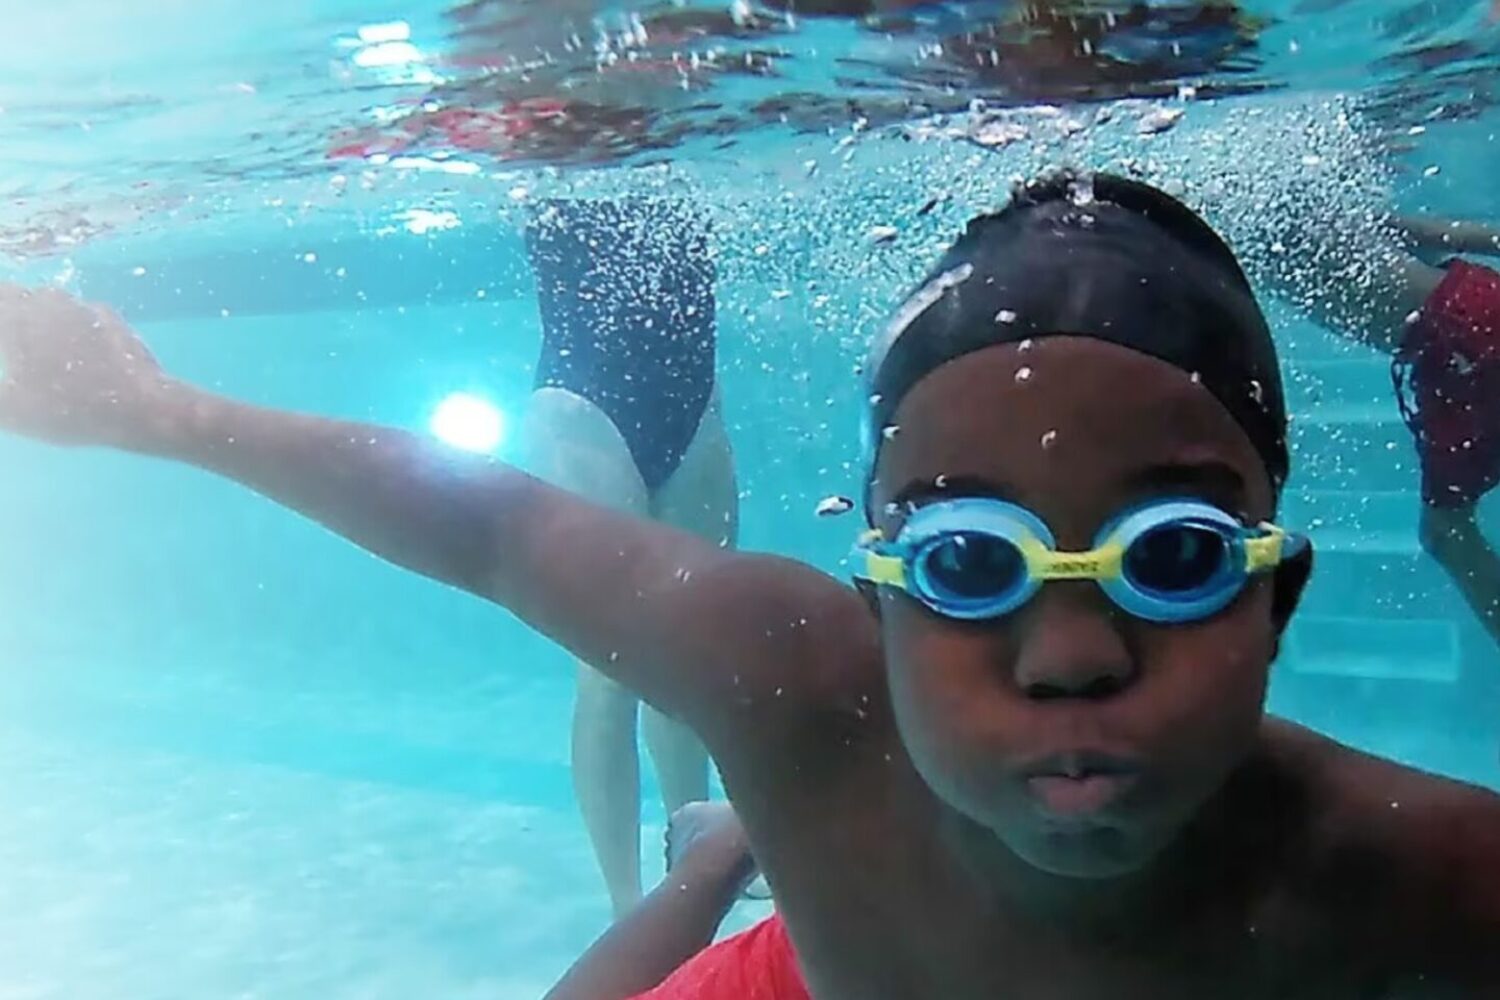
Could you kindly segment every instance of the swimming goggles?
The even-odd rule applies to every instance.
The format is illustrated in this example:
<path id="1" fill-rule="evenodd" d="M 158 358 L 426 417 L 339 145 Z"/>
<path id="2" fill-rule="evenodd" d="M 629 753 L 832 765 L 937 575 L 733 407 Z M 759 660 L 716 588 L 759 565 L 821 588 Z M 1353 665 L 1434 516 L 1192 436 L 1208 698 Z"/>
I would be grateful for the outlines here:
<path id="1" fill-rule="evenodd" d="M 1094 580 L 1117 606 L 1137 618 L 1156 623 L 1176 624 L 1204 620 L 1229 606 L 1253 575 L 1268 572 L 1307 547 L 1307 539 L 1266 523 L 1252 528 L 1215 506 L 1192 499 L 1158 500 L 1128 509 L 1104 526 L 1089 552 L 1060 552 L 1048 526 L 1031 511 L 998 499 L 969 497 L 937 502 L 914 509 L 892 542 L 877 529 L 862 536 L 854 551 L 857 578 L 904 591 L 944 617 L 965 620 L 993 619 L 1020 609 L 1048 580 Z"/>

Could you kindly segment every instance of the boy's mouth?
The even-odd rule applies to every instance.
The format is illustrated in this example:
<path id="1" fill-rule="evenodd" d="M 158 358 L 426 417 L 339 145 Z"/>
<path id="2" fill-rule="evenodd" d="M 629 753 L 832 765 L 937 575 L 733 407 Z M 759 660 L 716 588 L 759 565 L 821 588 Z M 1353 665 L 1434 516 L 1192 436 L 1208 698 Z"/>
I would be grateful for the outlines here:
<path id="1" fill-rule="evenodd" d="M 1042 811 L 1056 818 L 1082 818 L 1105 811 L 1119 800 L 1138 780 L 1141 767 L 1128 759 L 1090 752 L 1074 752 L 1048 757 L 1025 769 L 1027 789 Z"/>

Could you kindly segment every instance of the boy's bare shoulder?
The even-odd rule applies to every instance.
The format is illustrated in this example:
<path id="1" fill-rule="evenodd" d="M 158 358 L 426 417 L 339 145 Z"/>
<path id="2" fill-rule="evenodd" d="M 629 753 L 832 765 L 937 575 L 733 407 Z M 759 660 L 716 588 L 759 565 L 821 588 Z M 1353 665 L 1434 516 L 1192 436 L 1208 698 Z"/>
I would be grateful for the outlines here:
<path id="1" fill-rule="evenodd" d="M 1389 949 L 1390 958 L 1435 981 L 1500 991 L 1500 845 L 1500 796 L 1486 789 L 1433 775 L 1362 752 L 1288 723 L 1268 723 L 1267 742 L 1275 759 L 1300 775 L 1298 784 L 1305 790 L 1308 821 L 1303 849 L 1305 890 L 1343 912 L 1369 946 Z"/>

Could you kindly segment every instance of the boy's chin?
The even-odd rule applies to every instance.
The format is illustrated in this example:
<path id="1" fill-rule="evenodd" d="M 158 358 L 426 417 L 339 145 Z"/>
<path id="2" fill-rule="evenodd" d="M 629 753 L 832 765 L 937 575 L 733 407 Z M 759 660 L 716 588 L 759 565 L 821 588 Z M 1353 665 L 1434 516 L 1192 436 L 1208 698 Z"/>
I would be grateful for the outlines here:
<path id="1" fill-rule="evenodd" d="M 1028 831 L 1024 837 L 1001 837 L 1019 858 L 1034 869 L 1053 876 L 1084 881 L 1102 881 L 1127 877 L 1148 867 L 1159 853 L 1162 845 L 1147 841 L 1119 827 L 1101 824 L 1068 828 L 1052 828 Z"/>

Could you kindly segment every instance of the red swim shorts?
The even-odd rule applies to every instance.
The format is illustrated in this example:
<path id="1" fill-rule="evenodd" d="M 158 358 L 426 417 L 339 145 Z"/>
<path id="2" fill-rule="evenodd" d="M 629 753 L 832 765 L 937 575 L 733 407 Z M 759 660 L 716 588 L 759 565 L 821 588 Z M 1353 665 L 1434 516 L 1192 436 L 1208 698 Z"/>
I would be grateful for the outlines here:
<path id="1" fill-rule="evenodd" d="M 750 929 L 709 947 L 684 964 L 658 987 L 638 996 L 633 1000 L 811 1000 L 784 925 L 779 916 L 773 916 Z"/>
<path id="2" fill-rule="evenodd" d="M 1500 483 L 1500 274 L 1490 268 L 1455 260 L 1446 267 L 1446 275 L 1410 326 L 1393 359 L 1393 378 L 1404 419 L 1414 436 L 1421 463 L 1423 500 L 1440 508 L 1469 505 Z"/>

